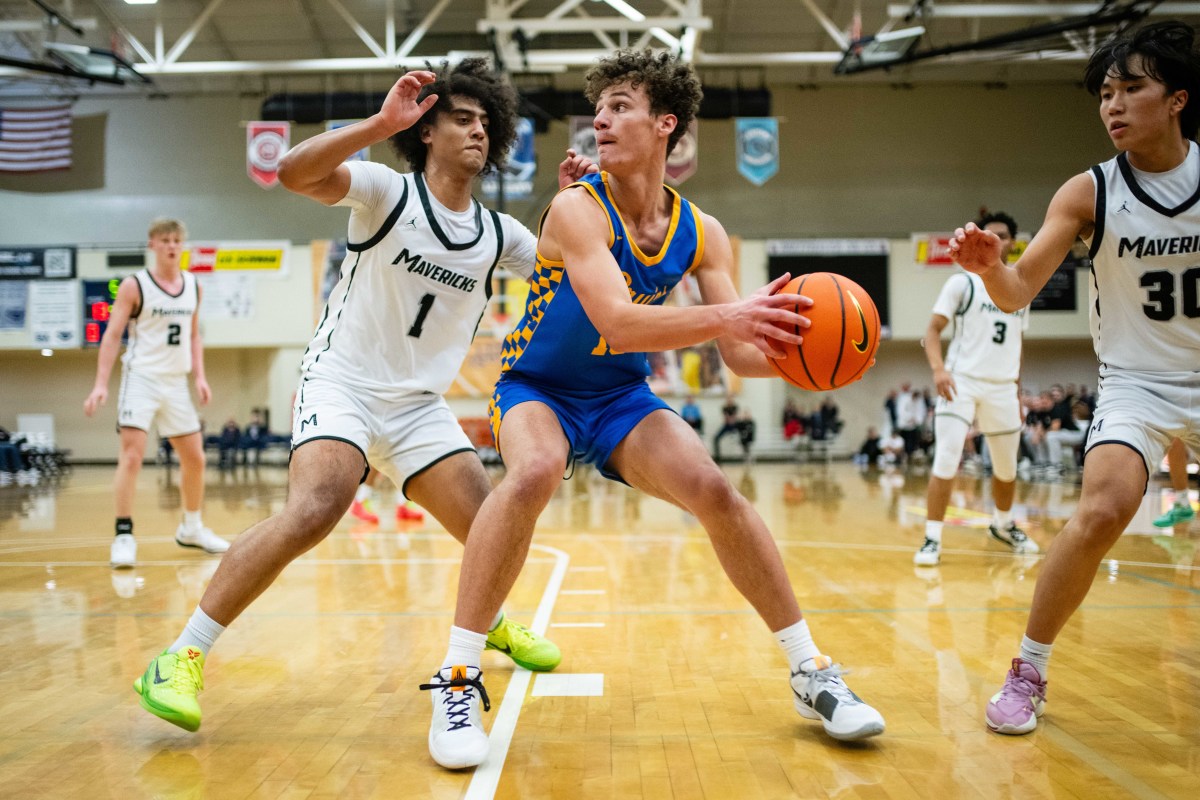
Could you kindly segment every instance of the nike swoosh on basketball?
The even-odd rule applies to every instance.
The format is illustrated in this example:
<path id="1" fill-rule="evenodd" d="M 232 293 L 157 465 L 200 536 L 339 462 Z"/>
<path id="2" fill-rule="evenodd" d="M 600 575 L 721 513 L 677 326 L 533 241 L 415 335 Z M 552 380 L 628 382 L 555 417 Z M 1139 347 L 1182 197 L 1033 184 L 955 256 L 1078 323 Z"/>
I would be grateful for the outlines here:
<path id="1" fill-rule="evenodd" d="M 858 313 L 862 327 L 862 339 L 858 341 L 852 341 L 853 346 L 860 354 L 866 352 L 870 345 L 870 341 L 868 327 L 863 310 L 854 294 L 848 291 L 849 296 Z"/>

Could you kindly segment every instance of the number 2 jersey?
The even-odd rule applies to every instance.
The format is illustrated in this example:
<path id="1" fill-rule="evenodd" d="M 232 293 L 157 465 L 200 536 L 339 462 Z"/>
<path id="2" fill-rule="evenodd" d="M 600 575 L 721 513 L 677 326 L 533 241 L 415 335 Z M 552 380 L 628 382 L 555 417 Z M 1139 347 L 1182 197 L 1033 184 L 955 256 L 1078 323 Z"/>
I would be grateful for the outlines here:
<path id="1" fill-rule="evenodd" d="M 589 318 L 571 284 L 570 273 L 562 261 L 547 260 L 539 253 L 524 316 L 506 339 L 501 353 L 502 367 L 501 381 L 510 376 L 578 394 L 593 394 L 644 381 L 650 373 L 645 352 L 613 353 Z M 608 187 L 606 173 L 592 173 L 562 191 L 585 189 L 605 211 L 609 222 L 609 249 L 626 282 L 633 303 L 661 305 L 682 277 L 702 260 L 704 247 L 703 227 L 699 210 L 669 187 L 663 187 L 673 201 L 668 231 L 659 253 L 647 256 L 628 235 Z"/>
<path id="2" fill-rule="evenodd" d="M 351 186 L 338 205 L 351 207 L 346 256 L 317 328 L 302 360 L 303 381 L 319 377 L 387 398 L 414 392 L 445 393 L 458 373 L 491 294 L 491 277 L 498 265 L 527 279 L 535 265 L 536 241 L 530 232 L 510 216 L 485 210 L 474 198 L 465 212 L 450 211 L 433 197 L 420 173 L 401 174 L 381 164 L 350 161 Z"/>
<path id="3" fill-rule="evenodd" d="M 1182 165 L 1166 173 L 1150 174 L 1134 169 L 1124 153 L 1090 170 L 1096 186 L 1095 228 L 1089 244 L 1092 261 L 1092 282 L 1090 286 L 1090 319 L 1092 336 L 1102 375 L 1112 369 L 1154 372 L 1200 372 L 1200 156 L 1196 143 L 1188 142 L 1189 151 Z"/>
<path id="4" fill-rule="evenodd" d="M 198 304 L 198 290 L 196 276 L 184 270 L 181 274 L 181 284 L 178 293 L 173 294 L 161 287 L 147 267 L 133 274 L 139 290 L 139 307 L 129 326 L 129 339 L 122 361 L 124 368 L 147 376 L 187 375 L 192 370 L 192 329 Z"/>
<path id="5" fill-rule="evenodd" d="M 993 303 L 980 276 L 961 271 L 947 279 L 932 309 L 933 313 L 952 321 L 954 326 L 951 342 L 945 360 L 946 369 L 950 372 L 979 380 L 998 382 L 1012 382 L 1018 379 L 1020 370 L 1023 335 L 1029 324 L 1028 308 L 1009 313 L 1001 310 Z"/>

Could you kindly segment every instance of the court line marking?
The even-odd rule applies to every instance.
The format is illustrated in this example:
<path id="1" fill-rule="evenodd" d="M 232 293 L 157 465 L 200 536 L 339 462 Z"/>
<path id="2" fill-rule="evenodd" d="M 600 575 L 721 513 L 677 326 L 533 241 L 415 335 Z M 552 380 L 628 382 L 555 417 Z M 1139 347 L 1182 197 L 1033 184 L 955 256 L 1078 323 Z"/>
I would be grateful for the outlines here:
<path id="1" fill-rule="evenodd" d="M 578 622 L 574 623 L 568 622 L 559 622 L 557 623 L 552 623 L 549 627 L 560 628 L 602 628 L 606 626 L 606 623 L 594 622 Z"/>
<path id="2" fill-rule="evenodd" d="M 298 565 L 320 566 L 337 565 L 413 564 L 442 565 L 456 566 L 461 564 L 462 558 L 394 558 L 322 559 L 301 557 L 290 563 L 288 568 Z M 95 561 L 16 561 L 0 562 L 0 568 L 9 567 L 99 567 L 112 568 L 110 562 L 105 559 Z M 134 568 L 157 566 L 191 566 L 209 563 L 219 563 L 200 559 L 182 559 L 178 560 L 139 560 Z M 524 563 L 531 564 L 551 563 L 551 559 L 536 559 L 530 558 Z"/>
<path id="3" fill-rule="evenodd" d="M 464 795 L 464 800 L 490 800 L 494 797 L 519 716 L 532 678 L 532 672 L 516 666 L 489 734 L 489 753 L 487 759 L 475 771 Z M 531 549 L 541 550 L 554 556 L 556 563 L 530 627 L 534 632 L 544 636 L 571 558 L 565 551 L 542 545 L 532 544 Z"/>

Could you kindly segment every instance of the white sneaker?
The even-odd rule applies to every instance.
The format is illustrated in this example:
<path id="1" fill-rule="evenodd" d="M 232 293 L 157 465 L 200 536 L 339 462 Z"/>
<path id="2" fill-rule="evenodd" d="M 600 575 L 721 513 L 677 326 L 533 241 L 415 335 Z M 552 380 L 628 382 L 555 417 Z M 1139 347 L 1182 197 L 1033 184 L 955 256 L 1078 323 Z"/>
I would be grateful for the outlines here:
<path id="1" fill-rule="evenodd" d="M 798 713 L 805 718 L 822 720 L 825 730 L 832 738 L 843 741 L 856 741 L 880 734 L 885 730 L 884 720 L 878 711 L 866 704 L 849 689 L 841 677 L 842 671 L 839 665 L 834 665 L 827 656 L 817 656 L 810 672 L 802 668 L 790 677 L 794 698 L 794 705 Z"/>
<path id="2" fill-rule="evenodd" d="M 177 544 L 186 547 L 192 547 L 202 549 L 206 552 L 214 554 L 224 553 L 229 549 L 230 543 L 226 540 L 215 535 L 212 530 L 205 527 L 200 527 L 189 532 L 181 522 L 177 530 L 175 538 Z"/>
<path id="3" fill-rule="evenodd" d="M 114 568 L 132 568 L 136 562 L 137 543 L 133 534 L 120 534 L 115 536 L 111 544 L 110 557 L 110 565 Z"/>
<path id="4" fill-rule="evenodd" d="M 489 751 L 489 739 L 483 728 L 480 709 L 481 698 L 484 710 L 490 710 L 490 702 L 482 682 L 482 671 L 476 667 L 453 666 L 444 668 L 434 675 L 432 683 L 419 685 L 421 690 L 431 690 L 433 713 L 428 740 L 430 753 L 435 762 L 448 769 L 460 769 L 477 766 L 486 759 Z"/>
<path id="5" fill-rule="evenodd" d="M 927 537 L 922 545 L 914 555 L 913 560 L 914 565 L 919 566 L 936 566 L 940 561 L 940 542 Z"/>
<path id="6" fill-rule="evenodd" d="M 1013 522 L 1002 530 L 993 525 L 989 525 L 989 533 L 995 539 L 1009 546 L 1016 554 L 1036 554 L 1041 550 L 1036 542 L 1030 538 Z"/>

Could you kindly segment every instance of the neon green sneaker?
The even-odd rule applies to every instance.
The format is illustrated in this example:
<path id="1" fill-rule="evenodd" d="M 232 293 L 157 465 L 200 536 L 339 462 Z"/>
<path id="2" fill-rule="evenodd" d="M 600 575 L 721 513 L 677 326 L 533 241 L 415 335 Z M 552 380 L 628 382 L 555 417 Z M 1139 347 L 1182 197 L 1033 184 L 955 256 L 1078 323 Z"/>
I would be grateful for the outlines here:
<path id="1" fill-rule="evenodd" d="M 203 666 L 205 658 L 203 652 L 194 647 L 187 647 L 175 653 L 165 652 L 150 662 L 144 674 L 134 682 L 134 689 L 140 696 L 140 705 L 149 712 L 186 730 L 194 732 L 199 729 L 201 722 L 201 710 L 196 696 L 203 688 Z"/>
<path id="2" fill-rule="evenodd" d="M 1161 528 L 1170 527 L 1176 524 L 1190 520 L 1195 517 L 1195 513 L 1191 506 L 1190 501 L 1185 505 L 1175 504 L 1162 515 L 1153 521 L 1153 526 Z"/>
<path id="3" fill-rule="evenodd" d="M 549 671 L 558 666 L 562 658 L 560 650 L 553 642 L 533 632 L 521 624 L 511 621 L 505 614 L 496 627 L 488 632 L 485 649 L 499 651 L 506 654 L 518 665 L 532 671 Z"/>

